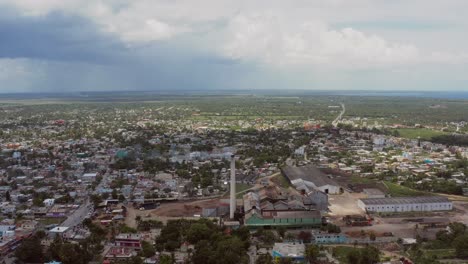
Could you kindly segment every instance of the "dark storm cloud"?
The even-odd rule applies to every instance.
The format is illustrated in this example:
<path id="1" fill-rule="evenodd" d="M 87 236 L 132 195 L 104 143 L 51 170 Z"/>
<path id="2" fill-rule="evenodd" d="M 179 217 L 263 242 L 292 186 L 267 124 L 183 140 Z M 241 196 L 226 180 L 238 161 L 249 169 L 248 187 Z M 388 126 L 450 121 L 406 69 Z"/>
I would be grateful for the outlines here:
<path id="1" fill-rule="evenodd" d="M 74 16 L 66 16 L 60 13 L 54 13 L 44 16 L 35 17 L 19 16 L 10 10 L 4 9 L 0 14 L 0 58 L 25 58 L 42 60 L 65 61 L 73 61 L 88 62 L 100 64 L 115 62 L 122 59 L 126 56 L 127 51 L 124 45 L 117 39 L 111 35 L 98 32 L 94 24 L 80 17 Z"/>

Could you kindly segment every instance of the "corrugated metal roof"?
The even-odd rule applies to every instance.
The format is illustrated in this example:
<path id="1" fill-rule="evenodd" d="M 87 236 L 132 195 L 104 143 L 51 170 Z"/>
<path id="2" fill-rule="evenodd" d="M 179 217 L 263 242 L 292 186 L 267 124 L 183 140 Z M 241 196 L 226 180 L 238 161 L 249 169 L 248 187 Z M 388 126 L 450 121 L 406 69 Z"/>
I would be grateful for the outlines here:
<path id="1" fill-rule="evenodd" d="M 282 170 L 286 177 L 291 181 L 295 180 L 300 179 L 314 183 L 314 185 L 318 187 L 328 185 L 338 186 L 338 184 L 333 180 L 329 178 L 322 172 L 314 166 L 310 165 L 302 167 L 297 167 L 285 166 Z"/>
<path id="2" fill-rule="evenodd" d="M 385 198 L 373 198 L 361 199 L 362 202 L 366 205 L 380 205 L 384 204 L 387 205 L 394 204 L 407 204 L 428 203 L 445 203 L 450 202 L 446 197 L 436 196 L 420 196 L 418 197 L 407 197 Z"/>

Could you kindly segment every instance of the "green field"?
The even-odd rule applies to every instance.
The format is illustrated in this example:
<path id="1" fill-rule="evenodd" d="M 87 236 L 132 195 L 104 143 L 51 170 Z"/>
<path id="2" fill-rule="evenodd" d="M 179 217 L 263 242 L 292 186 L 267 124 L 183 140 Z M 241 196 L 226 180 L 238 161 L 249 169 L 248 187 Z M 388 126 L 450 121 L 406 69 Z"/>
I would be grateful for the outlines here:
<path id="1" fill-rule="evenodd" d="M 349 253 L 349 252 L 353 251 L 354 248 L 352 247 L 342 246 L 338 246 L 333 248 L 333 256 L 341 263 L 348 263 L 347 256 Z"/>
<path id="2" fill-rule="evenodd" d="M 282 173 L 281 173 L 276 176 L 273 177 L 272 180 L 274 182 L 280 186 L 284 188 L 288 188 L 292 185 L 290 183 L 285 177 Z"/>
<path id="3" fill-rule="evenodd" d="M 440 259 L 451 259 L 456 258 L 455 251 L 454 249 L 427 249 L 422 251 L 426 254 L 426 256 L 435 258 Z"/>
<path id="4" fill-rule="evenodd" d="M 41 224 L 45 226 L 53 224 L 61 224 L 67 218 L 63 217 L 58 217 L 60 218 L 43 218 L 37 221 Z"/>
<path id="5" fill-rule="evenodd" d="M 416 190 L 387 181 L 384 181 L 384 183 L 387 187 L 390 195 L 393 197 L 398 197 L 417 196 L 432 195 L 432 194 L 425 192 Z"/>
<path id="6" fill-rule="evenodd" d="M 236 197 L 238 198 L 242 198 L 242 197 L 246 190 L 247 190 L 253 187 L 253 186 L 248 184 L 242 183 L 236 183 Z"/>
<path id="7" fill-rule="evenodd" d="M 428 140 L 435 136 L 444 135 L 448 133 L 436 130 L 435 130 L 423 128 L 406 128 L 404 129 L 397 129 L 397 130 L 401 137 L 412 139 L 416 139 L 419 137 L 424 140 Z"/>
<path id="8" fill-rule="evenodd" d="M 371 179 L 364 177 L 354 176 L 354 175 L 350 177 L 352 183 L 357 184 L 365 184 L 374 183 L 377 182 L 373 179 Z"/>

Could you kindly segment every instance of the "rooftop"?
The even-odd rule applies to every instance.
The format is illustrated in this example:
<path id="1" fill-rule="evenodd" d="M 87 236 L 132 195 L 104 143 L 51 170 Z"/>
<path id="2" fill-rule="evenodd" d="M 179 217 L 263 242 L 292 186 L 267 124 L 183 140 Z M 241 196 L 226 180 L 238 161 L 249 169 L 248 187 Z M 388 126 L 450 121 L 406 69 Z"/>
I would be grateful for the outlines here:
<path id="1" fill-rule="evenodd" d="M 305 253 L 305 245 L 303 244 L 282 243 L 275 243 L 274 246 L 273 251 L 283 257 L 291 257 L 295 258 L 299 257 L 303 257 Z"/>
<path id="2" fill-rule="evenodd" d="M 59 226 L 57 227 L 56 227 L 50 230 L 49 232 L 56 233 L 62 233 L 68 230 L 69 228 L 70 227 Z"/>
<path id="3" fill-rule="evenodd" d="M 331 185 L 337 186 L 338 184 L 333 180 L 329 178 L 321 171 L 317 167 L 310 165 L 302 167 L 296 167 L 288 166 L 281 168 L 286 177 L 291 181 L 301 179 L 305 181 L 313 182 L 315 186 L 320 187 L 320 186 Z"/>
<path id="4" fill-rule="evenodd" d="M 120 234 L 115 237 L 115 239 L 124 239 L 139 240 L 141 239 L 141 235 L 139 234 L 123 233 L 124 234 Z"/>
<path id="5" fill-rule="evenodd" d="M 407 197 L 385 198 L 371 198 L 361 199 L 362 202 L 367 205 L 398 204 L 406 204 L 427 203 L 446 203 L 450 202 L 446 197 L 434 196 L 421 196 L 417 197 Z"/>

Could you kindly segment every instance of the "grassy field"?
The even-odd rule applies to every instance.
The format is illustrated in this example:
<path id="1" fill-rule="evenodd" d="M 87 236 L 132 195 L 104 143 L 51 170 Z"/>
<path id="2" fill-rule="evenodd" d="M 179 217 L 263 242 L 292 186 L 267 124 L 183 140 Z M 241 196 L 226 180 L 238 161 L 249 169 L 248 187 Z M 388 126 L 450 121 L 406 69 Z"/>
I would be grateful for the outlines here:
<path id="1" fill-rule="evenodd" d="M 407 128 L 403 129 L 397 129 L 397 130 L 401 137 L 412 139 L 416 139 L 419 137 L 424 140 L 428 140 L 435 136 L 444 135 L 448 133 L 446 133 L 441 131 L 429 129 L 421 128 Z"/>
<path id="2" fill-rule="evenodd" d="M 451 259 L 456 258 L 455 251 L 454 249 L 430 249 L 432 250 L 426 249 L 428 250 L 423 250 L 426 256 L 431 257 L 435 257 L 439 259 Z"/>
<path id="3" fill-rule="evenodd" d="M 291 186 L 290 182 L 286 179 L 284 175 L 280 173 L 272 178 L 272 181 L 280 186 L 284 188 L 289 188 Z"/>
<path id="4" fill-rule="evenodd" d="M 66 218 L 62 217 L 58 217 L 60 218 L 43 218 L 38 221 L 40 223 L 44 225 L 45 226 L 53 224 L 59 224 L 63 222 Z"/>
<path id="5" fill-rule="evenodd" d="M 376 181 L 374 179 L 370 179 L 365 177 L 353 176 L 349 177 L 351 178 L 351 182 L 357 184 L 364 184 L 375 183 Z"/>
<path id="6" fill-rule="evenodd" d="M 333 256 L 341 263 L 349 263 L 347 259 L 347 254 L 348 256 L 349 252 L 353 251 L 354 248 L 353 247 L 343 246 L 338 246 L 333 248 Z"/>
<path id="7" fill-rule="evenodd" d="M 393 197 L 400 197 L 415 196 L 432 195 L 432 194 L 425 192 L 416 190 L 403 186 L 390 182 L 386 181 L 384 183 L 387 187 L 390 195 Z"/>
<path id="8" fill-rule="evenodd" d="M 253 187 L 253 186 L 248 184 L 242 183 L 236 183 L 236 197 L 238 198 L 242 198 L 243 194 L 244 196 L 245 191 Z"/>

